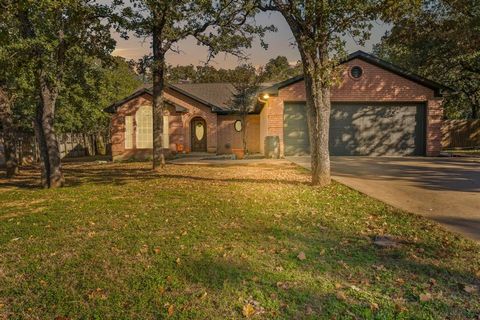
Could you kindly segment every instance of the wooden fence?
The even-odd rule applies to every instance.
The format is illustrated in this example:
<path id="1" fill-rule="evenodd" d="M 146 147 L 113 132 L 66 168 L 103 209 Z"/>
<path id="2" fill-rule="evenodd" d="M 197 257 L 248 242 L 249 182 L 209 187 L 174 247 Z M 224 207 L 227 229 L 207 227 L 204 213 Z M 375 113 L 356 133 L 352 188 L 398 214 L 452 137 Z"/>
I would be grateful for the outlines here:
<path id="1" fill-rule="evenodd" d="M 443 122 L 442 129 L 442 149 L 467 148 L 480 148 L 480 119 L 476 120 L 447 120 Z"/>
<path id="2" fill-rule="evenodd" d="M 57 134 L 57 136 L 61 158 L 71 158 L 98 155 L 104 155 L 108 153 L 107 149 L 108 135 L 102 134 L 63 133 L 65 134 Z M 17 148 L 17 156 L 21 161 L 23 163 L 33 163 L 39 161 L 39 149 L 34 135 L 25 133 L 18 133 L 16 138 Z M 5 160 L 4 158 L 3 139 L 0 134 L 0 165 L 3 165 Z"/>

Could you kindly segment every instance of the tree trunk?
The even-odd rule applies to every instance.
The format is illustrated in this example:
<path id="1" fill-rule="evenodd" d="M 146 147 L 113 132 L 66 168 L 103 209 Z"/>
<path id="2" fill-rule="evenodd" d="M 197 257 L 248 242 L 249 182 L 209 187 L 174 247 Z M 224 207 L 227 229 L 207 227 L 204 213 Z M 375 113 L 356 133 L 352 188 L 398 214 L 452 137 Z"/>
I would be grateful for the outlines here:
<path id="1" fill-rule="evenodd" d="M 474 119 L 478 119 L 480 117 L 479 110 L 479 105 L 477 103 L 476 99 L 471 99 L 474 100 L 471 106 L 471 118 Z"/>
<path id="2" fill-rule="evenodd" d="M 163 141 L 163 130 L 164 122 L 163 124 L 164 103 L 163 99 L 164 83 L 165 61 L 165 55 L 161 47 L 162 42 L 160 33 L 154 28 L 153 37 L 153 62 L 152 66 L 153 82 L 153 108 L 152 112 L 153 114 L 153 170 L 159 170 L 165 167 L 165 159 Z"/>
<path id="3" fill-rule="evenodd" d="M 106 154 L 106 148 L 105 141 L 104 137 L 102 133 L 97 132 L 95 135 L 95 142 L 96 152 L 98 155 L 105 156 Z"/>
<path id="4" fill-rule="evenodd" d="M 41 183 L 42 187 L 47 188 L 49 187 L 49 167 L 50 169 L 48 154 L 43 131 L 42 124 L 42 115 L 43 113 L 41 104 L 39 103 L 36 109 L 36 113 L 34 121 L 34 127 L 36 139 L 38 146 L 40 162 L 41 178 Z"/>
<path id="5" fill-rule="evenodd" d="M 329 149 L 329 134 L 330 112 L 331 107 L 330 100 L 330 88 L 322 86 L 321 80 L 316 77 L 311 69 L 305 68 L 305 82 L 307 106 L 307 115 L 310 139 L 311 157 L 312 184 L 320 187 L 328 185 L 331 181 Z"/>
<path id="6" fill-rule="evenodd" d="M 11 110 L 12 99 L 9 98 L 6 93 L 2 91 L 0 94 L 0 122 L 3 128 L 4 152 L 6 168 L 6 174 L 7 178 L 11 178 L 18 173 L 18 162 L 16 148 L 16 142 L 13 121 L 12 108 Z"/>
<path id="7" fill-rule="evenodd" d="M 242 139 L 244 155 L 248 155 L 247 140 L 247 115 L 244 113 L 242 116 Z"/>
<path id="8" fill-rule="evenodd" d="M 46 83 L 45 78 L 41 73 L 39 78 L 40 88 L 40 102 L 39 106 L 42 110 L 37 110 L 37 122 L 41 133 L 38 138 L 43 138 L 44 158 L 43 162 L 45 167 L 46 178 L 48 187 L 53 188 L 62 187 L 64 184 L 64 179 L 61 166 L 61 160 L 59 148 L 53 124 L 54 122 L 55 106 L 57 94 L 54 90 L 50 89 Z M 42 144 L 40 139 L 39 143 L 42 149 Z"/>

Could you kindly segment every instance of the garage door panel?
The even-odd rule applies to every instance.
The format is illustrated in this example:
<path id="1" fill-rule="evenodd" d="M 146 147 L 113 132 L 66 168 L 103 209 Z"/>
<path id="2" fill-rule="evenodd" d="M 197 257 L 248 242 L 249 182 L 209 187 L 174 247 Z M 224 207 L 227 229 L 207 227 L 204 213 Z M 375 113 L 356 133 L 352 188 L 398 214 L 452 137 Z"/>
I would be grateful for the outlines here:
<path id="1" fill-rule="evenodd" d="M 300 104 L 285 104 L 284 115 L 284 138 L 285 154 L 290 155 L 304 155 L 309 153 L 310 148 L 306 115 L 305 104 L 298 103 Z"/>
<path id="2" fill-rule="evenodd" d="M 424 132 L 425 114 L 425 109 L 424 105 L 410 104 L 332 104 L 329 142 L 331 155 L 357 155 L 378 156 L 397 155 L 401 156 L 414 155 L 423 155 L 425 151 L 425 136 Z M 300 150 L 304 153 L 309 151 L 309 145 L 303 138 L 308 135 L 305 104 L 285 104 L 286 115 L 285 120 L 285 155 L 294 154 Z M 289 121 L 291 113 L 295 114 L 294 121 Z M 297 141 L 293 137 L 302 139 Z"/>

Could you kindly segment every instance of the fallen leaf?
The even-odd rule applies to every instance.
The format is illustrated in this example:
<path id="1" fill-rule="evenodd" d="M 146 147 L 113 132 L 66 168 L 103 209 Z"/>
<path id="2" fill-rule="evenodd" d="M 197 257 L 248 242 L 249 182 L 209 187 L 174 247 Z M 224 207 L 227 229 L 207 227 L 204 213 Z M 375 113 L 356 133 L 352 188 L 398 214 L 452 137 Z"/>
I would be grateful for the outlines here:
<path id="1" fill-rule="evenodd" d="M 340 291 L 336 293 L 337 300 L 338 299 L 343 301 L 347 300 L 347 297 L 343 291 Z"/>
<path id="2" fill-rule="evenodd" d="M 373 268 L 378 271 L 385 271 L 386 269 L 384 265 L 380 264 L 381 265 L 372 265 Z"/>
<path id="3" fill-rule="evenodd" d="M 173 316 L 175 309 L 173 304 L 171 304 L 170 306 L 169 304 L 168 311 L 167 309 L 168 315 L 169 317 Z"/>
<path id="4" fill-rule="evenodd" d="M 249 303 L 247 303 L 247 304 L 243 306 L 242 313 L 244 316 L 248 318 L 254 315 L 255 313 L 255 309 L 253 305 Z"/>
<path id="5" fill-rule="evenodd" d="M 302 261 L 306 259 L 306 256 L 304 252 L 303 251 L 299 253 L 297 257 L 300 261 Z"/>
<path id="6" fill-rule="evenodd" d="M 376 311 L 379 310 L 379 305 L 377 303 L 371 302 L 370 305 L 370 307 L 372 311 Z"/>
<path id="7" fill-rule="evenodd" d="M 161 252 L 160 248 L 156 247 L 158 248 L 154 248 L 154 252 L 155 254 L 159 254 Z"/>
<path id="8" fill-rule="evenodd" d="M 307 305 L 305 309 L 305 314 L 307 315 L 311 315 L 313 314 L 313 310 L 311 306 Z"/>
<path id="9" fill-rule="evenodd" d="M 479 286 L 475 285 L 464 285 L 464 286 L 463 290 L 468 293 L 473 294 L 471 293 L 475 293 L 479 291 Z"/>
<path id="10" fill-rule="evenodd" d="M 177 265 L 181 263 L 181 259 L 179 257 L 178 259 L 177 257 L 176 262 Z"/>
<path id="11" fill-rule="evenodd" d="M 432 295 L 429 293 L 423 293 L 425 294 L 420 294 L 419 297 L 420 301 L 425 302 L 430 301 L 432 299 Z"/>
<path id="12" fill-rule="evenodd" d="M 103 289 L 99 288 L 95 289 L 97 290 L 93 290 L 88 294 L 88 298 L 91 300 L 96 299 L 105 300 L 107 299 L 107 295 L 104 291 Z"/>

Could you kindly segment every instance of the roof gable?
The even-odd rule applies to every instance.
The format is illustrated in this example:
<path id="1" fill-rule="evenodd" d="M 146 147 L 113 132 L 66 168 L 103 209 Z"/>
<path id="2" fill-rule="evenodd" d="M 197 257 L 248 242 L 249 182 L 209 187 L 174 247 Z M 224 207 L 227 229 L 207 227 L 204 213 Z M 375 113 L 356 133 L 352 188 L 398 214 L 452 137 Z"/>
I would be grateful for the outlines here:
<path id="1" fill-rule="evenodd" d="M 179 93 L 211 108 L 212 112 L 228 112 L 232 109 L 230 105 L 233 97 L 235 93 L 235 89 L 233 85 L 228 83 L 196 83 L 194 84 L 169 84 L 165 87 Z M 131 100 L 145 94 L 152 96 L 153 92 L 151 86 L 144 85 L 128 97 L 116 102 L 103 110 L 106 112 L 112 113 L 116 112 L 117 108 Z M 169 103 L 173 104 L 175 103 L 171 102 Z"/>
<path id="2" fill-rule="evenodd" d="M 153 95 L 151 89 L 144 87 L 142 87 L 129 96 L 111 105 L 103 110 L 105 112 L 111 113 L 115 113 L 119 107 L 120 107 L 126 103 L 145 94 L 151 96 Z M 188 110 L 182 106 L 168 99 L 166 99 L 166 103 L 171 105 L 171 106 L 175 107 L 175 111 L 181 113 L 187 112 Z"/>
<path id="3" fill-rule="evenodd" d="M 341 64 L 344 64 L 355 59 L 359 59 L 376 66 L 384 69 L 409 80 L 431 89 L 434 90 L 436 96 L 442 96 L 442 91 L 451 91 L 453 90 L 438 83 L 417 75 L 390 63 L 375 56 L 362 51 L 356 51 L 348 56 L 345 60 L 341 61 Z M 264 90 L 263 93 L 274 95 L 278 95 L 278 90 L 304 80 L 304 75 L 299 75 L 276 84 Z"/>

